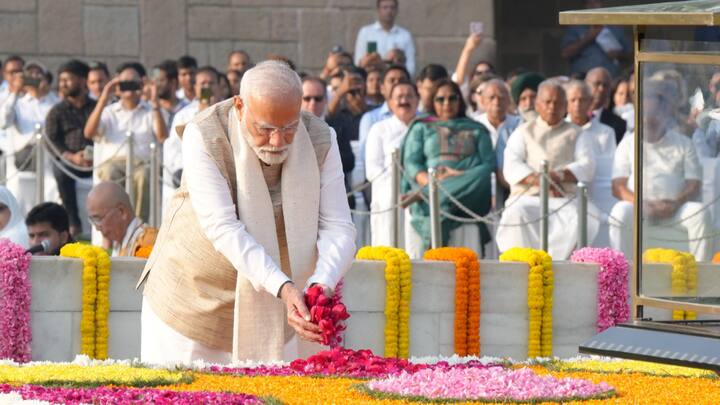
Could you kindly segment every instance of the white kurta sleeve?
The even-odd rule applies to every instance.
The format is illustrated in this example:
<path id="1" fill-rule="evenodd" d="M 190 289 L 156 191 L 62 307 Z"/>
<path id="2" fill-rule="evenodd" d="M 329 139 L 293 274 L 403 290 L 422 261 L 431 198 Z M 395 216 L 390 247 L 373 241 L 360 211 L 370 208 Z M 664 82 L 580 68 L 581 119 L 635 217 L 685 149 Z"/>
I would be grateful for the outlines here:
<path id="1" fill-rule="evenodd" d="M 354 52 L 355 65 L 359 65 L 360 61 L 365 56 L 367 49 L 366 27 L 361 27 L 357 35 L 355 45 L 355 54 Z"/>
<path id="2" fill-rule="evenodd" d="M 368 180 L 374 179 L 383 172 L 385 155 L 384 153 L 382 135 L 383 137 L 382 125 L 378 125 L 376 124 L 370 129 L 365 146 L 365 173 Z"/>
<path id="3" fill-rule="evenodd" d="M 633 172 L 633 146 L 634 144 L 632 136 L 626 136 L 621 141 L 616 150 L 616 151 L 613 163 L 612 177 L 613 179 L 620 178 L 630 178 Z"/>
<path id="4" fill-rule="evenodd" d="M 0 128 L 5 129 L 10 127 L 15 124 L 15 107 L 19 98 L 18 94 L 10 93 L 0 108 Z"/>
<path id="5" fill-rule="evenodd" d="M 509 137 L 504 154 L 504 159 L 503 174 L 507 182 L 511 185 L 517 184 L 529 175 L 535 172 L 526 162 L 527 157 L 527 153 L 523 134 L 516 131 Z"/>
<path id="6" fill-rule="evenodd" d="M 353 261 L 355 250 L 355 240 L 356 234 L 354 225 L 352 221 L 344 183 L 344 177 L 340 155 L 336 138 L 333 134 L 330 149 L 321 169 L 320 178 L 321 185 L 317 248 L 318 252 L 318 259 L 315 271 L 308 281 L 308 285 L 315 283 L 324 284 L 334 289 L 336 285 L 349 269 Z"/>
<path id="7" fill-rule="evenodd" d="M 289 279 L 255 239 L 248 233 L 244 224 L 237 218 L 236 207 L 231 197 L 231 192 L 225 180 L 206 149 L 197 125 L 191 123 L 185 128 L 182 144 L 183 161 L 185 169 L 184 173 L 187 183 L 190 199 L 202 229 L 217 251 L 227 258 L 241 276 L 246 277 L 258 291 L 262 288 L 276 297 L 280 288 Z"/>
<path id="8" fill-rule="evenodd" d="M 575 148 L 574 156 L 575 160 L 566 166 L 565 168 L 571 171 L 575 176 L 577 180 L 588 183 L 592 181 L 595 173 L 595 159 L 593 150 L 594 142 L 592 134 L 587 131 L 581 131 L 577 138 Z"/>
<path id="9" fill-rule="evenodd" d="M 413 39 L 411 33 L 408 31 L 406 31 L 407 35 L 405 46 L 403 50 L 406 55 L 406 66 L 411 76 L 414 76 L 416 67 L 415 60 L 415 48 Z"/>

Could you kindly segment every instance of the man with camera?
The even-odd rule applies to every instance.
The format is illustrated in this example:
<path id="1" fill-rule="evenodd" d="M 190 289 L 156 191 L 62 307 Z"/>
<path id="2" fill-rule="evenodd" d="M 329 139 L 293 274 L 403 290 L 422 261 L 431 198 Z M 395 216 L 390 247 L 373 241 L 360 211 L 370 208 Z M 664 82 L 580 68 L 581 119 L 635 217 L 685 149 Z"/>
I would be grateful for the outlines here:
<path id="1" fill-rule="evenodd" d="M 0 128 L 7 129 L 8 166 L 7 174 L 8 178 L 7 187 L 17 198 L 23 212 L 28 212 L 37 201 L 34 191 L 35 183 L 35 156 L 34 152 L 36 125 L 44 126 L 46 117 L 51 108 L 59 101 L 58 97 L 51 89 L 52 76 L 43 65 L 37 62 L 28 62 L 22 72 L 18 71 L 14 72 L 9 80 L 8 86 L 9 94 L 0 111 Z M 52 180 L 52 174 L 50 167 L 46 167 L 46 178 L 45 195 L 40 197 L 41 201 L 57 200 L 57 191 Z"/>
<path id="2" fill-rule="evenodd" d="M 149 170 L 146 164 L 150 157 L 150 144 L 156 140 L 162 143 L 167 136 L 165 121 L 160 107 L 156 83 L 152 83 L 150 100 L 149 104 L 141 101 L 142 89 L 141 74 L 133 64 L 127 63 L 121 65 L 117 70 L 117 75 L 104 88 L 95 108 L 91 114 L 84 129 L 84 134 L 87 139 L 95 141 L 95 165 L 98 178 L 102 181 L 119 181 L 127 175 L 134 177 L 135 197 L 134 205 L 137 216 L 144 219 L 148 218 L 149 206 L 149 181 L 148 183 Z M 128 132 L 132 134 L 133 150 L 135 161 L 134 173 L 125 173 L 128 150 L 126 142 Z M 107 105 L 113 93 L 120 97 L 117 102 Z"/>

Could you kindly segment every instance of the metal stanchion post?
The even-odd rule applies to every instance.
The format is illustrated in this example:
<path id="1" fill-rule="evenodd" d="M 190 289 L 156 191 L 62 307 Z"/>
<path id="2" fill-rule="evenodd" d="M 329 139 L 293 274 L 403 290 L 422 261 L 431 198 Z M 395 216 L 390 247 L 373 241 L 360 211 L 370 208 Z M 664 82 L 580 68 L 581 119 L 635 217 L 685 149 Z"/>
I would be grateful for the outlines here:
<path id="1" fill-rule="evenodd" d="M 587 229 L 587 208 L 588 204 L 587 193 L 587 186 L 582 182 L 578 182 L 577 186 L 577 190 L 579 199 L 578 210 L 578 247 L 582 248 L 588 246 Z"/>
<path id="2" fill-rule="evenodd" d="M 430 214 L 431 228 L 431 248 L 435 249 L 436 248 L 442 247 L 442 237 L 440 211 L 440 207 L 436 175 L 438 174 L 434 168 L 430 168 L 428 171 L 429 179 L 428 177 Z"/>
<path id="3" fill-rule="evenodd" d="M 549 201 L 549 183 L 548 178 L 549 168 L 547 160 L 543 160 L 541 164 L 540 192 L 541 214 L 541 219 L 540 223 L 541 227 L 541 249 L 547 252 L 548 250 L 548 237 L 549 229 L 548 225 Z"/>
<path id="4" fill-rule="evenodd" d="M 7 157 L 6 153 L 2 152 L 0 152 L 0 184 L 6 185 L 7 181 Z"/>
<path id="5" fill-rule="evenodd" d="M 125 191 L 129 195 L 131 203 L 135 201 L 133 183 L 135 167 L 134 160 L 134 144 L 133 135 L 132 131 L 126 131 L 127 143 L 127 153 L 125 173 Z"/>
<path id="6" fill-rule="evenodd" d="M 393 208 L 392 210 L 391 235 L 391 246 L 396 247 L 400 247 L 400 219 L 401 217 L 400 212 L 401 208 L 399 207 L 400 199 L 400 172 L 399 168 L 400 160 L 400 154 L 399 149 L 396 148 L 392 153 L 391 174 L 391 200 Z"/>
<path id="7" fill-rule="evenodd" d="M 42 124 L 35 124 L 35 131 L 36 143 L 35 150 L 36 184 L 36 203 L 39 204 L 44 202 L 44 151 L 42 131 Z"/>
<path id="8" fill-rule="evenodd" d="M 158 227 L 158 212 L 157 207 L 159 186 L 157 164 L 157 155 L 156 150 L 158 149 L 155 142 L 150 142 L 150 170 L 149 199 L 150 203 L 149 212 L 149 224 L 153 227 Z"/>

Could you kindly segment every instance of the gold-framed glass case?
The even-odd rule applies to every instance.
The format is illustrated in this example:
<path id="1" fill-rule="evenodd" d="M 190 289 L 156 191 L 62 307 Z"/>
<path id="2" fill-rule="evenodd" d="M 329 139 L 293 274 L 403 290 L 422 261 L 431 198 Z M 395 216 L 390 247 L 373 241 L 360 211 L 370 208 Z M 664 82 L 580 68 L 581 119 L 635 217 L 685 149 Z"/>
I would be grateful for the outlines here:
<path id="1" fill-rule="evenodd" d="M 617 210 L 613 208 L 613 214 L 631 216 L 632 221 L 611 217 L 610 221 L 616 232 L 633 243 L 633 297 L 636 318 L 642 318 L 645 306 L 671 310 L 673 319 L 683 321 L 720 316 L 720 264 L 713 264 L 713 258 L 720 249 L 720 26 L 720 2 L 707 0 L 688 1 L 561 12 L 559 23 L 569 25 L 632 25 L 634 40 L 634 85 L 635 129 L 634 136 L 627 135 L 618 145 L 615 167 L 622 166 L 629 174 L 626 185 L 633 197 Z"/>

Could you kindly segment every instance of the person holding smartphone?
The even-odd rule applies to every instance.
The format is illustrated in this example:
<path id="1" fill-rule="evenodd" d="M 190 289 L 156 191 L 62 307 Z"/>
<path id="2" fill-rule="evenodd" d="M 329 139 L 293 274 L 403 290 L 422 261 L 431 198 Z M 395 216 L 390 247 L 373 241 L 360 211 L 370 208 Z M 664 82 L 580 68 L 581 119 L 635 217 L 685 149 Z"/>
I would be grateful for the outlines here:
<path id="1" fill-rule="evenodd" d="M 142 89 L 141 72 L 131 63 L 124 63 L 117 70 L 117 75 L 104 88 L 84 128 L 85 137 L 95 142 L 95 164 L 97 176 L 101 181 L 119 181 L 127 175 L 134 175 L 135 195 L 136 199 L 133 203 L 137 215 L 146 220 L 148 219 L 149 168 L 144 164 L 150 160 L 150 144 L 154 141 L 163 142 L 167 136 L 165 121 L 162 113 L 156 84 L 152 83 L 150 103 L 141 101 Z M 125 143 L 128 131 L 132 133 L 133 149 L 136 165 L 134 173 L 125 173 L 128 147 Z M 116 93 L 119 98 L 117 102 L 107 105 L 112 95 Z"/>
<path id="2" fill-rule="evenodd" d="M 365 26 L 360 29 L 358 33 L 355 45 L 355 64 L 359 66 L 362 60 L 368 55 L 377 54 L 377 59 L 382 61 L 382 57 L 386 55 L 393 49 L 401 49 L 405 54 L 407 60 L 406 67 L 412 76 L 415 71 L 415 49 L 413 39 L 411 33 L 406 29 L 395 24 L 399 6 L 399 0 L 377 0 L 376 5 L 378 18 L 376 22 Z"/>
<path id="3" fill-rule="evenodd" d="M 23 72 L 14 72 L 9 81 L 9 95 L 5 102 L 0 110 L 0 128 L 6 129 L 8 160 L 7 172 L 8 180 L 7 186 L 13 194 L 17 196 L 23 212 L 28 212 L 37 201 L 34 190 L 35 168 L 33 147 L 35 140 L 36 125 L 44 126 L 46 117 L 51 108 L 59 102 L 59 98 L 51 89 L 52 76 L 41 63 L 31 61 L 26 64 Z M 45 194 L 41 199 L 54 201 L 59 198 L 50 167 L 46 167 L 45 188 Z M 23 175 L 14 175 L 20 171 Z"/>

